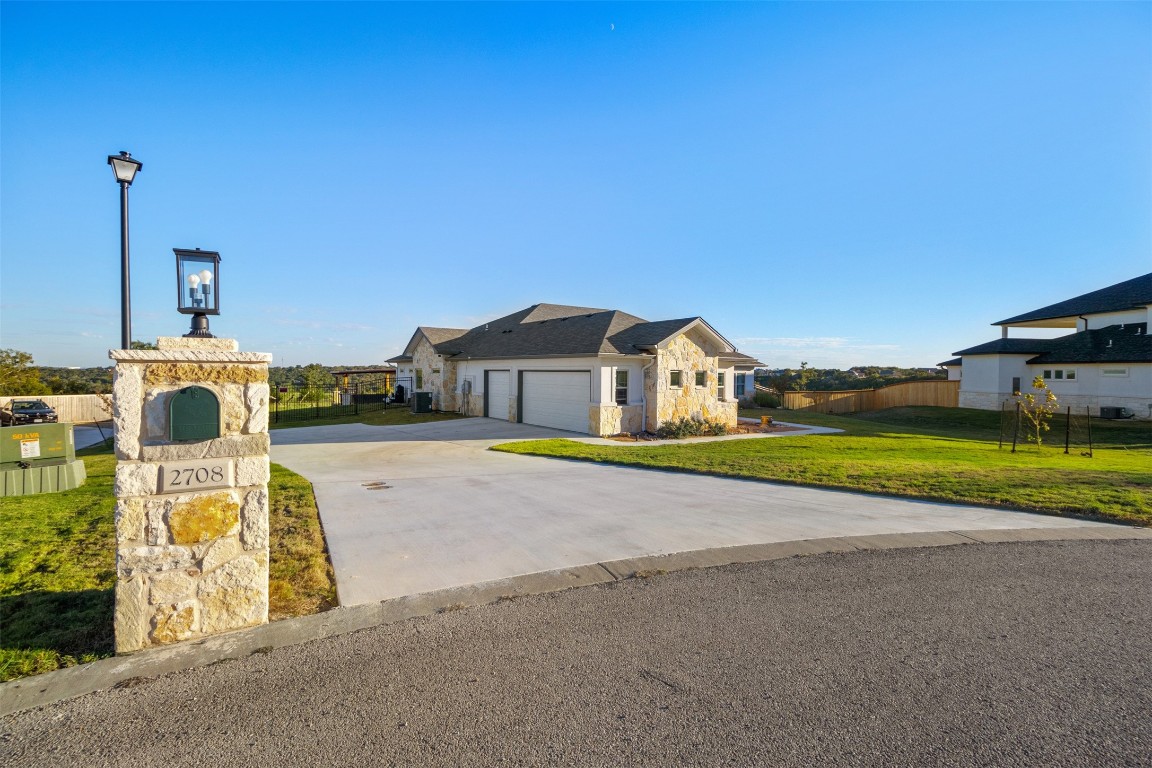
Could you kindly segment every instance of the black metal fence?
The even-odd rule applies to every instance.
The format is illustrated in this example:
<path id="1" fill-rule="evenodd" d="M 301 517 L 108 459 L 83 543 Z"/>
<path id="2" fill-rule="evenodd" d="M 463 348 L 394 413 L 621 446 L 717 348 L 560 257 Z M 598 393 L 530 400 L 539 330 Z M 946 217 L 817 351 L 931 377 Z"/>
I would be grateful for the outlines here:
<path id="1" fill-rule="evenodd" d="M 275 422 L 332 419 L 382 411 L 397 407 L 407 407 L 407 397 L 411 390 L 410 384 L 404 379 L 393 384 L 375 381 L 352 383 L 346 386 L 328 387 L 315 387 L 299 384 L 271 386 L 270 401 L 270 421 Z"/>

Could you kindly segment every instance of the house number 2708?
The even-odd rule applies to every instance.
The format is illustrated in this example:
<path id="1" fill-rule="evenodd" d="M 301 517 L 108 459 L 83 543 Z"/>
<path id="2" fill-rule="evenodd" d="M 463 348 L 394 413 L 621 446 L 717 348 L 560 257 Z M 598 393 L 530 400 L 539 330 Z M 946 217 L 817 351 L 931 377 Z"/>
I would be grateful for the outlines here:
<path id="1" fill-rule="evenodd" d="M 160 493 L 170 493 L 228 487 L 233 486 L 233 463 L 231 459 L 216 459 L 212 460 L 177 462 L 170 462 L 161 464 Z"/>

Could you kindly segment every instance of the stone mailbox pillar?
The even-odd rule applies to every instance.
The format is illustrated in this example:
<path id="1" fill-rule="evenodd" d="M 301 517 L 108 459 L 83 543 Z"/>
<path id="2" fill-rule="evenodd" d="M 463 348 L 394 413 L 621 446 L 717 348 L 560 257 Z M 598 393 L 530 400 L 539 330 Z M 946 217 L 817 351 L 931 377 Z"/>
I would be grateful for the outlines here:
<path id="1" fill-rule="evenodd" d="M 115 350 L 114 415 L 117 464 L 115 479 L 117 554 L 115 633 L 118 654 L 268 622 L 268 498 L 269 461 L 268 410 L 268 353 L 240 353 L 235 339 L 161 337 L 158 350 Z"/>

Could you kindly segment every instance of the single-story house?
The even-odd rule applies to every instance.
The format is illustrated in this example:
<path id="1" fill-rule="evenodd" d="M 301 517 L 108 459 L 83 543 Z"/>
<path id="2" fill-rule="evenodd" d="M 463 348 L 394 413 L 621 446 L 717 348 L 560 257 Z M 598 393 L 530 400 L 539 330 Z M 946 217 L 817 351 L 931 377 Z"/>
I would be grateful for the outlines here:
<path id="1" fill-rule="evenodd" d="M 1094 415 L 1099 415 L 1101 406 L 1127 408 L 1138 418 L 1152 419 L 1152 341 L 1147 332 L 1152 316 L 1152 273 L 994 323 L 1002 328 L 1001 338 L 953 353 L 959 357 L 940 364 L 949 370 L 949 379 L 960 378 L 959 406 L 996 410 L 1017 391 L 1030 392 L 1033 379 L 1040 375 L 1063 407 L 1086 408 Z M 1074 333 L 1050 339 L 1008 338 L 1008 328 L 1073 328 Z"/>
<path id="2" fill-rule="evenodd" d="M 387 361 L 398 366 L 398 385 L 431 394 L 434 409 L 599 435 L 656 430 L 662 423 L 682 417 L 735 425 L 737 417 L 736 375 L 752 371 L 760 363 L 738 350 L 700 317 L 650 322 L 621 311 L 549 304 L 538 304 L 470 329 L 418 327 L 402 354 Z"/>

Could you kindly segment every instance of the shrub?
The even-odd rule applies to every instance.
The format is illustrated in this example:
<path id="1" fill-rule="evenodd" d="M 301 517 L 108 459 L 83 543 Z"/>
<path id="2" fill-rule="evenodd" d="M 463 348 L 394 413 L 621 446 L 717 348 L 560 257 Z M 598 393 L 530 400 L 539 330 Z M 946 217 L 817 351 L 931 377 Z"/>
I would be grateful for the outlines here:
<path id="1" fill-rule="evenodd" d="M 753 398 L 756 405 L 760 407 L 771 408 L 779 408 L 781 403 L 780 399 L 777 395 L 765 392 L 757 391 Z"/>
<path id="2" fill-rule="evenodd" d="M 682 418 L 668 421 L 657 429 L 657 437 L 664 439 L 679 439 L 696 436 L 720 436 L 728 433 L 728 426 L 721 422 L 709 422 L 688 418 Z"/>

